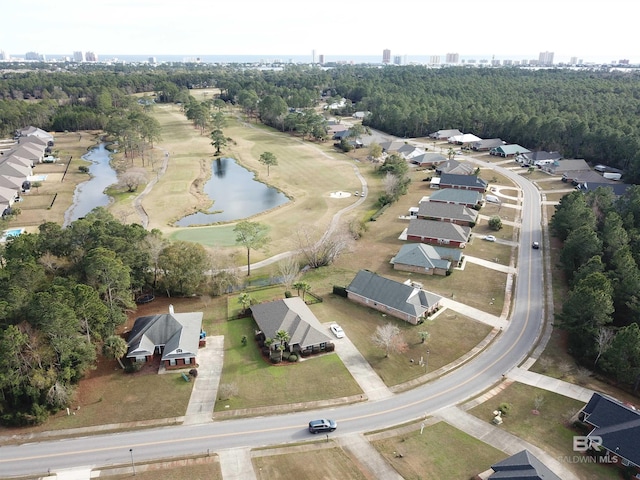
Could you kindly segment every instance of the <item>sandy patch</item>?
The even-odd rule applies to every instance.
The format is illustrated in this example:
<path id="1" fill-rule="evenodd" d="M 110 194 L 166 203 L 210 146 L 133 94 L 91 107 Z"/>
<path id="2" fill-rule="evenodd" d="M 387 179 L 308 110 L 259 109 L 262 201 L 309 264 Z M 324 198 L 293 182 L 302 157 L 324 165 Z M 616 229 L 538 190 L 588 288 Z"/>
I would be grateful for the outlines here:
<path id="1" fill-rule="evenodd" d="M 330 195 L 331 198 L 346 198 L 351 196 L 351 193 L 342 191 L 339 191 L 335 192 L 331 192 Z"/>

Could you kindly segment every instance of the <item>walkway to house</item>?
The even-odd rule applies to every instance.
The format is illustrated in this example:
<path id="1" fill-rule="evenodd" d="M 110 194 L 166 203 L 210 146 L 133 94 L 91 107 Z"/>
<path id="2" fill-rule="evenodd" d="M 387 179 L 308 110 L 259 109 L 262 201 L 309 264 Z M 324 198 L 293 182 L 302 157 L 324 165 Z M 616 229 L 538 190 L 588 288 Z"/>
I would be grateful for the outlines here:
<path id="1" fill-rule="evenodd" d="M 380 400 L 392 396 L 393 394 L 367 361 L 347 336 L 342 338 L 333 340 L 336 346 L 335 352 L 352 375 L 370 401 Z M 328 328 L 330 324 L 325 324 Z"/>
<path id="2" fill-rule="evenodd" d="M 224 348 L 224 336 L 207 337 L 206 347 L 199 349 L 197 358 L 198 364 L 198 374 L 194 381 L 192 392 L 183 422 L 185 425 L 207 423 L 212 422 L 212 416 L 218 389 L 223 364 Z"/>
<path id="3" fill-rule="evenodd" d="M 485 312 L 453 300 L 449 298 L 443 297 L 441 303 L 443 306 L 471 318 L 491 326 L 498 328 L 506 328 L 508 324 L 507 320 Z"/>
<path id="4" fill-rule="evenodd" d="M 515 274 L 517 268 L 505 265 L 471 256 L 465 254 L 464 258 L 466 262 L 472 263 L 494 270 L 509 274 Z"/>

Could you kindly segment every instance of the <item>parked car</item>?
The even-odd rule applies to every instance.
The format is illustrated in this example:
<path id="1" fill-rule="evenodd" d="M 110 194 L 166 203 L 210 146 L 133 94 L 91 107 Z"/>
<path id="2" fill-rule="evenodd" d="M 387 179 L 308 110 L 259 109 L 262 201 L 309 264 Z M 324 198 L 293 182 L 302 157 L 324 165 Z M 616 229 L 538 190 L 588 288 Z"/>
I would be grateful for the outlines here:
<path id="1" fill-rule="evenodd" d="M 492 242 L 495 242 L 496 239 L 495 236 L 491 235 L 486 235 L 484 238 L 484 240 Z"/>
<path id="2" fill-rule="evenodd" d="M 535 241 L 532 244 L 532 248 L 535 249 L 539 249 L 540 247 L 539 242 Z"/>
<path id="3" fill-rule="evenodd" d="M 331 324 L 330 329 L 333 334 L 338 338 L 343 338 L 344 336 L 344 332 L 342 328 L 337 324 L 333 323 L 335 324 Z"/>
<path id="4" fill-rule="evenodd" d="M 310 433 L 316 434 L 317 433 L 327 432 L 331 432 L 335 431 L 337 427 L 337 423 L 333 420 L 327 419 L 319 419 L 310 421 L 308 426 Z"/>

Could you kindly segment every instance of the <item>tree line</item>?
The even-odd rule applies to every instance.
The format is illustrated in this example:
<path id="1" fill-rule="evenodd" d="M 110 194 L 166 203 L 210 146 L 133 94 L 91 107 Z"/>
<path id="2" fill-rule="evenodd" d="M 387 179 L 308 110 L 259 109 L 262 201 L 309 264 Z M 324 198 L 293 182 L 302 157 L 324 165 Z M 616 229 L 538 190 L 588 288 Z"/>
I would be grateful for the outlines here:
<path id="1" fill-rule="evenodd" d="M 611 189 L 601 187 L 586 194 L 576 191 L 562 197 L 550 224 L 552 233 L 564 242 L 560 256 L 560 264 L 570 288 L 558 318 L 560 327 L 567 330 L 570 353 L 582 364 L 599 370 L 622 384 L 639 386 L 640 378 L 640 250 L 640 186 L 633 186 L 620 198 L 615 197 Z"/>

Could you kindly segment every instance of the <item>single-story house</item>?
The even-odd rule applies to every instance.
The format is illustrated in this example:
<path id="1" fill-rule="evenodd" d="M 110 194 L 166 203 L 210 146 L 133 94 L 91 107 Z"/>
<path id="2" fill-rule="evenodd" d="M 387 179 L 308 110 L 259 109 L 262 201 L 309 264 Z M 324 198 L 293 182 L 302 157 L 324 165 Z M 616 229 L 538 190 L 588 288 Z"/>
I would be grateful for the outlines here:
<path id="1" fill-rule="evenodd" d="M 407 144 L 405 144 L 397 150 L 397 153 L 407 160 L 411 160 L 413 158 L 426 153 L 424 149 Z"/>
<path id="2" fill-rule="evenodd" d="M 497 156 L 506 157 L 515 156 L 519 154 L 525 154 L 531 151 L 519 145 L 515 144 L 511 144 L 509 145 L 504 145 L 492 148 L 489 153 L 492 155 Z"/>
<path id="3" fill-rule="evenodd" d="M 439 308 L 442 297 L 424 290 L 417 285 L 401 283 L 378 275 L 367 270 L 360 270 L 346 289 L 348 299 L 352 301 L 390 315 L 416 325 L 420 323 Z"/>
<path id="4" fill-rule="evenodd" d="M 570 183 L 575 186 L 584 183 L 592 182 L 607 183 L 616 183 L 616 181 L 605 178 L 599 173 L 595 171 L 591 170 L 584 171 L 568 172 L 564 173 L 561 180 L 564 182 Z"/>
<path id="5" fill-rule="evenodd" d="M 126 357 L 138 362 L 147 362 L 156 354 L 160 354 L 162 363 L 166 369 L 184 368 L 196 366 L 196 356 L 199 349 L 203 312 L 175 313 L 170 306 L 170 313 L 140 317 L 136 319 L 128 338 L 128 349 Z"/>
<path id="6" fill-rule="evenodd" d="M 458 248 L 464 248 L 469 240 L 471 233 L 471 228 L 466 226 L 458 225 L 453 223 L 430 220 L 416 219 L 409 220 L 409 226 L 406 232 L 406 237 L 408 241 L 424 243 L 434 245 L 446 246 Z"/>
<path id="7" fill-rule="evenodd" d="M 552 163 L 555 161 L 562 159 L 562 155 L 558 152 L 534 151 L 535 152 L 521 153 L 515 156 L 515 160 L 520 163 L 538 166 L 540 166 Z"/>
<path id="8" fill-rule="evenodd" d="M 482 193 L 471 190 L 447 189 L 432 192 L 428 198 L 429 202 L 434 202 L 464 205 L 468 207 L 473 208 L 482 205 Z"/>
<path id="9" fill-rule="evenodd" d="M 501 146 L 507 144 L 502 139 L 498 138 L 491 139 L 483 139 L 478 141 L 471 144 L 471 148 L 475 151 L 488 151 L 493 148 Z"/>
<path id="10" fill-rule="evenodd" d="M 367 116 L 371 114 L 371 112 L 367 111 L 357 111 L 353 113 L 352 117 L 358 119 L 363 119 Z"/>
<path id="11" fill-rule="evenodd" d="M 394 153 L 398 152 L 399 149 L 408 144 L 402 141 L 387 141 L 389 142 L 384 142 L 380 143 L 381 149 L 382 147 L 383 152 L 388 153 Z"/>
<path id="12" fill-rule="evenodd" d="M 453 136 L 462 135 L 461 131 L 457 129 L 450 129 L 446 130 L 439 130 L 430 134 L 429 135 L 430 138 L 438 140 L 444 140 L 449 138 Z"/>
<path id="13" fill-rule="evenodd" d="M 443 173 L 440 178 L 440 189 L 452 188 L 455 189 L 471 190 L 483 193 L 485 192 L 488 185 L 486 181 L 475 175 L 466 175 Z"/>
<path id="14" fill-rule="evenodd" d="M 472 134 L 462 134 L 458 135 L 454 135 L 448 138 L 448 143 L 456 144 L 461 145 L 471 144 L 482 140 L 482 139 Z"/>
<path id="15" fill-rule="evenodd" d="M 478 211 L 460 204 L 454 204 L 426 201 L 420 203 L 416 217 L 420 219 L 454 223 L 460 225 L 472 227 L 476 224 L 478 216 Z"/>
<path id="16" fill-rule="evenodd" d="M 598 442 L 601 448 L 620 458 L 623 466 L 635 466 L 640 474 L 640 411 L 609 396 L 599 393 L 594 393 L 589 401 L 579 414 L 579 419 L 592 428 L 587 437 L 599 437 Z"/>
<path id="17" fill-rule="evenodd" d="M 333 136 L 333 140 L 340 140 L 348 138 L 351 134 L 350 130 L 346 129 L 344 130 L 340 130 L 335 132 Z"/>
<path id="18" fill-rule="evenodd" d="M 412 243 L 403 245 L 396 255 L 392 258 L 390 262 L 393 266 L 394 270 L 405 271 L 430 275 L 446 275 L 449 270 L 458 266 L 462 259 L 462 250 L 458 249 L 442 247 L 420 243 Z"/>
<path id="19" fill-rule="evenodd" d="M 298 353 L 315 353 L 325 350 L 332 340 L 325 332 L 324 328 L 314 314 L 300 297 L 292 297 L 251 306 L 251 313 L 260 331 L 268 338 L 275 339 L 277 331 L 284 330 L 289 334 L 290 339 L 286 346 L 288 351 Z"/>
<path id="20" fill-rule="evenodd" d="M 512 479 L 535 480 L 562 480 L 559 477 L 528 450 L 524 450 L 491 466 L 494 473 L 489 476 L 487 480 L 505 480 Z"/>
<path id="21" fill-rule="evenodd" d="M 473 172 L 473 168 L 470 164 L 466 163 L 460 162 L 454 159 L 451 159 L 437 165 L 435 170 L 437 174 L 441 175 L 444 173 L 448 173 L 462 175 L 469 175 Z"/>
<path id="22" fill-rule="evenodd" d="M 32 175 L 32 171 L 31 167 L 25 165 L 20 162 L 16 161 L 11 161 L 8 159 L 0 163 L 0 175 L 5 176 L 11 176 L 24 179 L 25 180 Z"/>
<path id="23" fill-rule="evenodd" d="M 440 164 L 447 161 L 447 157 L 441 154 L 428 152 L 427 152 L 411 158 L 411 163 L 415 164 L 421 167 L 429 167 Z"/>
<path id="24" fill-rule="evenodd" d="M 626 192 L 633 185 L 616 182 L 612 183 L 596 182 L 585 182 L 577 185 L 577 189 L 586 192 L 593 191 L 600 187 L 606 188 L 610 188 L 613 192 L 615 196 L 619 197 L 625 194 Z"/>
<path id="25" fill-rule="evenodd" d="M 47 144 L 52 146 L 54 141 L 54 136 L 45 131 L 36 127 L 30 126 L 19 130 L 16 132 L 16 136 L 21 137 L 25 137 L 34 135 L 47 141 Z"/>
<path id="26" fill-rule="evenodd" d="M 542 166 L 542 170 L 554 175 L 562 175 L 570 172 L 587 171 L 591 170 L 587 162 L 583 159 L 560 159 L 562 160 L 557 160 L 550 164 Z"/>

